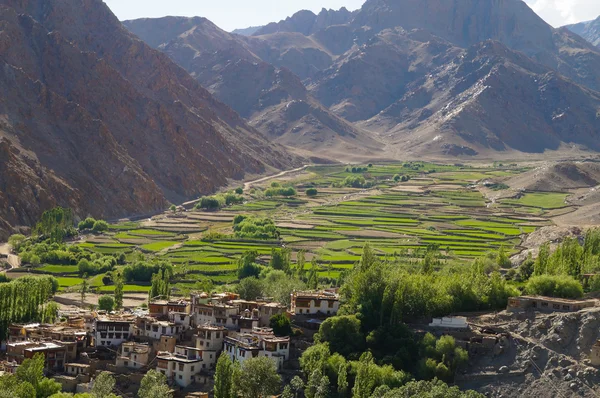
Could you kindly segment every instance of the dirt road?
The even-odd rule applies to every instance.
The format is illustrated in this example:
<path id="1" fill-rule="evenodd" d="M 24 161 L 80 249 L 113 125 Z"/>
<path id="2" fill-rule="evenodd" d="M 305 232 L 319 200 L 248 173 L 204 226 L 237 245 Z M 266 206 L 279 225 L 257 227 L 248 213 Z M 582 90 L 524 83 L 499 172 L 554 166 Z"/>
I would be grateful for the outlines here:
<path id="1" fill-rule="evenodd" d="M 7 242 L 3 244 L 0 244 L 0 254 L 3 254 L 8 256 L 7 261 L 9 265 L 10 265 L 12 269 L 15 269 L 20 267 L 20 261 L 19 257 L 10 253 L 10 247 Z"/>
<path id="2" fill-rule="evenodd" d="M 304 166 L 296 169 L 284 171 L 277 174 L 261 178 L 253 181 L 247 182 L 244 185 L 244 191 L 248 191 L 254 184 L 258 184 L 267 181 L 271 179 L 279 178 L 284 176 L 305 170 L 305 169 L 310 166 L 306 165 Z"/>

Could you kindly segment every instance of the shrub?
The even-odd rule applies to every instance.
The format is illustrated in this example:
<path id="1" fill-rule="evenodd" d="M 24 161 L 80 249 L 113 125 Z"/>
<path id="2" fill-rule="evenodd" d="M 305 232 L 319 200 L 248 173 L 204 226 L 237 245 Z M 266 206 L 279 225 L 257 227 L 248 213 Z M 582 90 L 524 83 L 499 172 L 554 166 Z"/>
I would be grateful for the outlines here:
<path id="1" fill-rule="evenodd" d="M 92 228 L 93 231 L 97 233 L 99 233 L 107 231 L 109 228 L 109 226 L 107 222 L 102 220 L 97 220 L 94 224 Z"/>
<path id="2" fill-rule="evenodd" d="M 269 326 L 273 329 L 274 334 L 277 336 L 290 336 L 292 333 L 291 323 L 289 319 L 286 315 L 282 314 L 276 314 L 270 318 Z"/>
<path id="3" fill-rule="evenodd" d="M 310 197 L 314 197 L 318 195 L 318 190 L 315 188 L 310 188 L 306 190 L 306 195 Z"/>
<path id="4" fill-rule="evenodd" d="M 401 176 L 397 174 L 395 175 L 394 175 L 393 179 L 395 182 L 399 182 L 401 180 Z"/>
<path id="5" fill-rule="evenodd" d="M 113 310 L 115 304 L 114 299 L 112 296 L 104 295 L 99 298 L 99 307 L 97 307 L 101 310 L 107 311 L 109 312 Z"/>
<path id="6" fill-rule="evenodd" d="M 239 187 L 235 189 L 235 193 L 239 195 L 242 195 L 244 193 L 244 189 L 240 187 Z"/>
<path id="7" fill-rule="evenodd" d="M 97 221 L 93 218 L 89 217 L 82 221 L 78 224 L 78 228 L 80 231 L 85 230 L 91 230 L 96 222 Z"/>
<path id="8" fill-rule="evenodd" d="M 539 295 L 553 297 L 572 299 L 580 298 L 584 295 L 582 284 L 570 276 L 560 275 L 541 275 L 530 278 L 526 286 L 526 292 L 531 295 Z"/>

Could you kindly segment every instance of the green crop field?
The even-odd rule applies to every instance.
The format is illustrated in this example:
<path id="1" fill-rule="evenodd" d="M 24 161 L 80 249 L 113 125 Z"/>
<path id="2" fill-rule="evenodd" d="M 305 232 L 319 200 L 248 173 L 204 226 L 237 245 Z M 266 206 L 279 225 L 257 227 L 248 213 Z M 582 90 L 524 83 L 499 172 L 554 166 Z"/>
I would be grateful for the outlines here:
<path id="1" fill-rule="evenodd" d="M 166 215 L 154 217 L 151 222 L 124 223 L 110 226 L 110 231 L 100 238 L 76 244 L 82 249 L 93 254 L 126 254 L 127 262 L 142 256 L 167 261 L 174 265 L 176 274 L 186 276 L 175 284 L 175 288 L 190 289 L 197 280 L 207 279 L 218 285 L 237 283 L 237 261 L 246 251 L 256 251 L 259 264 L 267 265 L 273 248 L 290 248 L 294 260 L 297 252 L 304 250 L 309 260 L 316 260 L 320 277 L 336 278 L 360 259 L 364 245 L 368 242 L 380 258 L 403 258 L 415 264 L 427 247 L 438 247 L 445 264 L 466 265 L 476 258 L 503 247 L 510 253 L 518 252 L 522 236 L 552 223 L 546 215 L 551 210 L 565 207 L 566 193 L 529 192 L 518 199 L 501 199 L 492 205 L 474 183 L 485 179 L 511 177 L 527 170 L 523 168 L 474 167 L 416 162 L 402 163 L 367 166 L 355 165 L 362 171 L 352 172 L 353 166 L 314 166 L 290 180 L 280 181 L 287 186 L 294 186 L 300 195 L 293 198 L 266 198 L 263 192 L 272 182 L 266 182 L 245 195 L 244 203 L 209 212 L 191 210 L 174 217 Z M 269 240 L 232 238 L 232 220 L 237 215 L 272 218 L 278 228 L 279 238 Z M 59 275 L 77 275 L 77 266 L 45 265 L 37 268 L 37 272 Z M 347 177 L 362 175 L 369 186 L 357 188 L 344 186 Z M 100 292 L 111 292 L 115 286 L 103 286 L 103 274 L 94 277 L 89 284 Z M 81 284 L 83 279 L 63 276 L 59 279 L 61 290 Z M 129 292 L 146 292 L 150 286 L 127 284 L 124 290 Z M 304 193 L 308 186 L 319 190 L 317 197 L 308 198 Z M 408 181 L 393 181 L 396 175 L 405 176 Z"/>

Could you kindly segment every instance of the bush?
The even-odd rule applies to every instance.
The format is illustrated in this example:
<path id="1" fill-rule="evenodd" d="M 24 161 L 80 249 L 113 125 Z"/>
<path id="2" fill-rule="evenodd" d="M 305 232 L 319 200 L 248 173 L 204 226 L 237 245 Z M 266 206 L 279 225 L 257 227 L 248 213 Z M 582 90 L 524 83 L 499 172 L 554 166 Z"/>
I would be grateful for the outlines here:
<path id="1" fill-rule="evenodd" d="M 107 231 L 109 228 L 109 226 L 107 222 L 102 220 L 97 220 L 94 224 L 92 228 L 93 231 L 97 233 L 101 233 Z"/>
<path id="2" fill-rule="evenodd" d="M 89 217 L 82 221 L 78 224 L 78 228 L 80 231 L 85 230 L 91 230 L 96 222 L 97 221 L 93 218 Z"/>
<path id="3" fill-rule="evenodd" d="M 527 294 L 572 299 L 581 298 L 584 293 L 581 283 L 570 276 L 560 275 L 543 275 L 530 278 L 526 286 L 526 290 Z"/>
<path id="4" fill-rule="evenodd" d="M 240 187 L 239 187 L 235 189 L 235 193 L 239 195 L 242 195 L 244 193 L 244 189 Z"/>
<path id="5" fill-rule="evenodd" d="M 314 197 L 318 195 L 318 190 L 315 188 L 310 188 L 306 190 L 306 195 L 310 197 Z"/>
<path id="6" fill-rule="evenodd" d="M 396 182 L 400 182 L 401 178 L 401 176 L 397 174 L 395 176 L 394 174 L 393 180 Z"/>
<path id="7" fill-rule="evenodd" d="M 297 191 L 292 187 L 283 188 L 281 187 L 274 187 L 267 189 L 265 192 L 265 196 L 270 197 L 281 196 L 288 197 L 295 196 L 297 195 Z"/>
<path id="8" fill-rule="evenodd" d="M 274 334 L 277 336 L 290 336 L 292 333 L 291 323 L 288 317 L 284 314 L 276 314 L 270 318 L 269 326 L 273 329 Z"/>
<path id="9" fill-rule="evenodd" d="M 250 239 L 279 239 L 279 233 L 272 219 L 266 218 L 235 216 L 233 228 L 236 237 Z"/>
<path id="10" fill-rule="evenodd" d="M 112 296 L 104 295 L 99 298 L 99 310 L 103 310 L 109 312 L 113 310 L 115 304 L 114 299 Z"/>
<path id="11" fill-rule="evenodd" d="M 366 181 L 364 177 L 362 176 L 349 176 L 347 177 L 346 177 L 343 183 L 344 186 L 356 188 L 361 188 L 365 186 L 366 185 Z"/>

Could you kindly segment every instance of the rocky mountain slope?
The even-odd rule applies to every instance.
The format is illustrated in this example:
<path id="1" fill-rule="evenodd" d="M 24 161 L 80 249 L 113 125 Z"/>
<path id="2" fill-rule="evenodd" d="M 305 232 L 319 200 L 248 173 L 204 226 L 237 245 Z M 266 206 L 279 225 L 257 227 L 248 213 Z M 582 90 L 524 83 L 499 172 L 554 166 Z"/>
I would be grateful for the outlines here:
<path id="1" fill-rule="evenodd" d="M 600 129 L 600 50 L 567 29 L 553 29 L 520 0 L 367 0 L 360 10 L 322 11 L 318 16 L 309 11 L 301 11 L 282 21 L 270 24 L 245 37 L 227 34 L 214 27 L 197 27 L 181 33 L 160 47 L 219 98 L 232 106 L 253 124 L 288 145 L 310 149 L 322 130 L 333 138 L 348 137 L 346 133 L 334 135 L 341 128 L 364 137 L 366 129 L 374 139 L 385 143 L 386 154 L 392 157 L 419 156 L 521 156 L 525 153 L 577 153 L 598 150 L 597 133 Z M 321 117 L 299 126 L 288 122 L 283 111 L 289 111 L 291 103 L 295 109 L 318 110 Z M 150 43 L 158 42 L 151 32 L 159 30 L 160 22 L 153 28 L 138 29 L 127 23 L 132 31 Z M 311 136 L 293 134 L 294 129 L 314 132 Z M 235 94 L 238 90 L 246 94 L 239 99 Z M 186 22 L 179 31 L 183 31 L 191 25 Z M 321 121 L 324 115 L 333 123 Z M 282 73 L 287 68 L 292 75 Z"/>
<path id="2" fill-rule="evenodd" d="M 225 32 L 208 20 L 200 18 L 180 18 L 169 17 L 156 20 L 125 21 L 124 25 L 148 43 L 155 43 L 164 39 L 161 27 L 168 26 L 177 34 L 157 47 L 184 68 L 219 99 L 230 106 L 259 130 L 276 141 L 299 149 L 319 154 L 325 152 L 332 157 L 352 153 L 367 153 L 379 151 L 380 143 L 324 107 L 309 94 L 301 79 L 291 71 L 283 66 L 275 66 L 264 59 L 282 64 L 276 60 L 287 57 L 279 52 L 276 56 L 269 40 L 242 37 Z M 326 63 L 331 63 L 331 56 L 326 54 Z M 296 32 L 299 37 L 306 37 Z M 291 35 L 287 33 L 278 35 Z"/>
<path id="3" fill-rule="evenodd" d="M 184 71 L 163 54 L 152 49 L 127 31 L 101 0 L 0 0 L 0 85 L 4 94 L 0 99 L 0 234 L 4 238 L 12 227 L 31 225 L 43 211 L 56 205 L 71 206 L 81 218 L 89 214 L 107 218 L 163 210 L 168 201 L 174 202 L 213 191 L 232 178 L 240 179 L 247 173 L 260 173 L 268 169 L 289 167 L 295 161 L 280 147 L 274 146 L 226 105 L 219 102 Z"/>
<path id="4" fill-rule="evenodd" d="M 565 26 L 566 28 L 587 40 L 588 41 L 595 46 L 600 47 L 600 16 L 594 20 L 571 25 Z"/>

